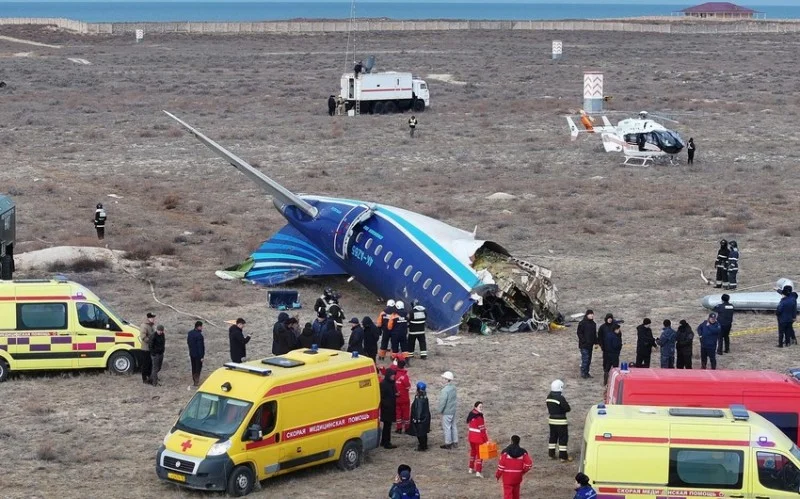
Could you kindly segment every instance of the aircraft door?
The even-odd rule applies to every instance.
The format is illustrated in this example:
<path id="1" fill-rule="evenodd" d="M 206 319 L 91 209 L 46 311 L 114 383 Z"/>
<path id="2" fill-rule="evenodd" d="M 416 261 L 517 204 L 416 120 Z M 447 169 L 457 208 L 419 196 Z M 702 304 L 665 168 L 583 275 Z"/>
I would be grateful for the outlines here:
<path id="1" fill-rule="evenodd" d="M 348 212 L 344 216 L 341 220 L 334 236 L 334 252 L 342 260 L 346 260 L 350 247 L 350 241 L 357 225 L 372 217 L 373 211 L 369 206 L 364 205 L 360 205 L 353 208 Z"/>

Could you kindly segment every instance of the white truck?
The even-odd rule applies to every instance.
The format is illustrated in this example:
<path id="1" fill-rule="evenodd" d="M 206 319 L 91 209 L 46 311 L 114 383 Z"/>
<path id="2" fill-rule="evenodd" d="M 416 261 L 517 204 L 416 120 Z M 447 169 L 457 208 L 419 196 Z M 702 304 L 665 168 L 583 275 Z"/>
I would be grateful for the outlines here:
<path id="1" fill-rule="evenodd" d="M 359 100 L 359 114 L 388 114 L 410 110 L 421 112 L 430 105 L 430 97 L 427 83 L 422 79 L 413 77 L 411 73 L 405 72 L 382 72 L 378 73 L 361 73 L 356 76 L 353 72 L 342 75 L 340 97 L 344 99 L 346 111 L 354 108 Z"/>

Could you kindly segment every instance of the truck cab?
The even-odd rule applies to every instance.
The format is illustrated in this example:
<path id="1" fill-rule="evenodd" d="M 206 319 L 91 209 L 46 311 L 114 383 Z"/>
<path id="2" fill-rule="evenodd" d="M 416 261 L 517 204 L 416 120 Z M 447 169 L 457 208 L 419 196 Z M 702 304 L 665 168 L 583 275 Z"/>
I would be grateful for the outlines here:
<path id="1" fill-rule="evenodd" d="M 423 80 L 416 77 L 412 79 L 412 86 L 414 94 L 416 98 L 421 100 L 425 103 L 425 107 L 430 107 L 430 95 L 427 83 Z"/>

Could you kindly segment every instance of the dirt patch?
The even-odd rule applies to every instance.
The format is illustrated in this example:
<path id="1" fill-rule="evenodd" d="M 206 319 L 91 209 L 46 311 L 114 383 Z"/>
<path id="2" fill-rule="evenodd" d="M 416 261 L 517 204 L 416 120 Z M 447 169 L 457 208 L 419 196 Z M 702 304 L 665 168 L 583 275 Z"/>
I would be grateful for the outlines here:
<path id="1" fill-rule="evenodd" d="M 796 203 L 800 180 L 796 174 L 800 143 L 791 127 L 774 127 L 775 123 L 795 123 L 800 110 L 794 82 L 775 69 L 796 58 L 797 44 L 780 34 L 686 36 L 595 32 L 579 33 L 584 46 L 558 62 L 549 58 L 552 39 L 568 40 L 577 33 L 474 32 L 364 33 L 358 41 L 367 53 L 381 51 L 380 68 L 452 75 L 467 86 L 429 80 L 432 107 L 419 115 L 418 137 L 408 139 L 406 116 L 327 117 L 326 99 L 339 85 L 345 55 L 329 53 L 347 44 L 347 34 L 221 36 L 149 35 L 138 45 L 130 37 L 80 36 L 56 31 L 2 28 L 5 35 L 63 45 L 57 65 L 32 57 L 3 59 L 3 78 L 15 92 L 0 108 L 0 188 L 17 202 L 19 253 L 49 246 L 96 246 L 92 220 L 95 203 L 106 202 L 108 250 L 139 253 L 134 276 L 116 269 L 66 274 L 93 289 L 125 317 L 138 324 L 151 309 L 168 329 L 162 388 L 145 387 L 137 377 L 120 378 L 103 373 L 29 375 L 1 385 L 5 411 L 0 418 L 3 497 L 206 497 L 157 482 L 153 469 L 155 450 L 191 393 L 185 334 L 198 314 L 222 325 L 224 320 L 245 317 L 253 337 L 247 352 L 253 358 L 269 354 L 276 311 L 266 308 L 266 290 L 216 278 L 213 271 L 239 262 L 286 222 L 255 186 L 169 121 L 160 111 L 167 108 L 294 191 L 377 201 L 422 212 L 500 243 L 519 257 L 552 269 L 564 314 L 593 308 L 601 318 L 607 310 L 624 319 L 625 360 L 633 360 L 634 326 L 645 316 L 699 324 L 705 314 L 699 299 L 710 291 L 693 267 L 711 272 L 718 239 L 735 237 L 741 249 L 741 287 L 791 276 L 796 256 L 790 239 L 800 232 L 796 217 L 787 214 Z M 602 399 L 601 372 L 595 358 L 594 380 L 580 381 L 574 327 L 558 333 L 465 336 L 462 345 L 433 347 L 430 359 L 411 365 L 411 380 L 429 382 L 435 408 L 439 373 L 452 369 L 459 385 L 459 429 L 464 442 L 466 409 L 476 400 L 484 401 L 489 435 L 502 443 L 517 432 L 536 462 L 522 493 L 529 498 L 571 497 L 577 462 L 566 466 L 548 461 L 545 395 L 553 378 L 564 378 L 572 407 L 570 451 L 577 456 L 587 407 Z M 409 462 L 425 497 L 446 499 L 500 497 L 497 482 L 468 477 L 466 449 L 450 452 L 438 449 L 442 436 L 435 416 L 430 453 L 415 453 L 411 437 L 395 436 L 399 449 L 371 452 L 363 469 L 352 474 L 325 467 L 266 482 L 256 496 L 340 497 L 342 489 L 359 499 L 384 497 L 399 463 Z M 698 146 L 694 167 L 621 167 L 622 156 L 603 153 L 599 138 L 583 137 L 572 143 L 562 114 L 582 106 L 583 70 L 602 68 L 610 107 L 617 110 L 687 113 L 674 128 Z M 773 333 L 734 337 L 731 354 L 720 358 L 721 368 L 784 368 L 797 365 L 793 349 L 775 349 Z M 326 285 L 340 290 L 348 316 L 376 315 L 382 304 L 357 284 L 329 278 L 286 285 L 300 292 L 302 322 L 312 319 L 311 304 Z M 229 359 L 226 328 L 207 327 L 207 371 Z M 733 330 L 773 325 L 772 315 L 738 315 Z M 154 302 L 147 281 L 152 280 L 158 298 L 191 315 L 186 317 Z M 25 408 L 41 392 L 52 411 Z M 519 196 L 503 203 L 483 199 L 496 191 Z M 20 46 L 0 39 L 0 53 L 14 53 Z M 46 269 L 20 272 L 19 278 L 50 275 Z M 64 57 L 86 58 L 92 66 L 69 63 Z M 124 193 L 122 199 L 105 199 L 108 192 Z"/>

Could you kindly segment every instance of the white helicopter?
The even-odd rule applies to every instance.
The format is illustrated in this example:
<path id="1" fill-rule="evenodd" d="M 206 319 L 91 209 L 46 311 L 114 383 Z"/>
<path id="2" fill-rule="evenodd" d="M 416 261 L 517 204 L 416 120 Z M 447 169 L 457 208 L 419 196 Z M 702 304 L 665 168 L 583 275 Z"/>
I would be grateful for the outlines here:
<path id="1" fill-rule="evenodd" d="M 585 128 L 584 132 L 601 134 L 603 145 L 606 152 L 623 152 L 625 159 L 624 164 L 630 164 L 637 161 L 642 167 L 659 159 L 667 159 L 672 163 L 675 155 L 679 153 L 686 145 L 678 133 L 649 118 L 647 111 L 641 111 L 636 118 L 629 118 L 619 121 L 617 126 L 613 126 L 606 116 L 602 116 L 603 126 L 594 126 L 592 118 L 582 111 L 581 121 Z M 567 118 L 570 128 L 572 139 L 576 139 L 580 131 L 570 117 Z M 668 118 L 660 117 L 665 120 L 674 121 Z M 587 127 L 587 121 L 591 126 Z"/>

